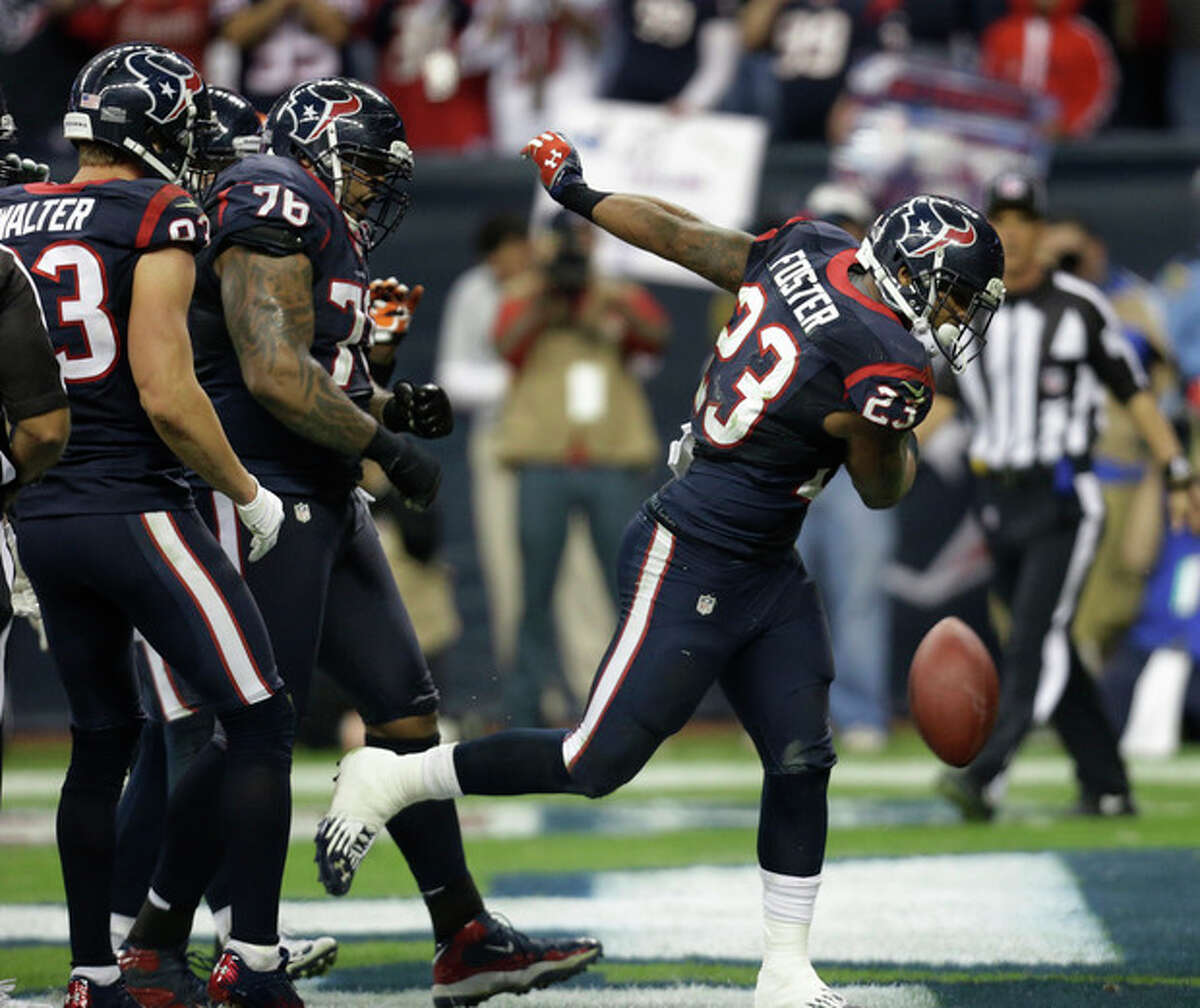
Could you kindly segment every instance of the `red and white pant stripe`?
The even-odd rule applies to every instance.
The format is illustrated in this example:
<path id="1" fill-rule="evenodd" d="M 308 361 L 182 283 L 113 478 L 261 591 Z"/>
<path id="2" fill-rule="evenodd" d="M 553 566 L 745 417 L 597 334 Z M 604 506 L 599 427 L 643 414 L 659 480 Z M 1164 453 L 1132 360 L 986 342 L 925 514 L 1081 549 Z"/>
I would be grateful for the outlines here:
<path id="1" fill-rule="evenodd" d="M 211 576 L 195 557 L 167 512 L 146 512 L 142 517 L 144 525 L 163 559 L 176 575 L 194 601 L 205 620 L 222 662 L 242 701 L 248 704 L 271 697 L 272 692 L 262 677 L 229 605 Z"/>
<path id="2" fill-rule="evenodd" d="M 566 736 L 563 742 L 563 763 L 570 769 L 586 748 L 639 652 L 646 635 L 657 598 L 675 548 L 675 538 L 668 530 L 656 524 L 641 564 L 634 598 L 620 629 L 617 640 L 599 674 L 580 724 Z"/>

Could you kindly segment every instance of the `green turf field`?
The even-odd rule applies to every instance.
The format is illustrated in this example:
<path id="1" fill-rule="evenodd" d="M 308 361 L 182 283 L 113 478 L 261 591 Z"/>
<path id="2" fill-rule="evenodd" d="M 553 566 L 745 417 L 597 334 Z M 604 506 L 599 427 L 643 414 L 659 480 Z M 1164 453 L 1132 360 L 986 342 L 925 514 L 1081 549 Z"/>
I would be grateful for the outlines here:
<path id="1" fill-rule="evenodd" d="M 1186 1008 L 1200 1005 L 1200 752 L 1133 767 L 1141 814 L 1136 820 L 1080 820 L 1063 814 L 1074 796 L 1069 764 L 1052 743 L 1035 739 L 1017 762 L 1004 815 L 992 825 L 962 825 L 930 791 L 938 766 L 914 737 L 902 735 L 882 755 L 844 757 L 832 778 L 829 859 L 813 932 L 813 955 L 823 975 L 864 1008 L 1083 1008 Z M 545 933 L 587 931 L 603 937 L 607 955 L 600 965 L 564 988 L 489 1003 L 521 1006 L 749 1006 L 758 954 L 759 893 L 753 860 L 758 778 L 753 752 L 731 731 L 700 728 L 671 741 L 628 789 L 599 803 L 576 799 L 471 799 L 460 804 L 470 863 L 490 904 L 525 929 Z M 323 898 L 312 863 L 311 829 L 328 794 L 333 755 L 308 752 L 296 758 L 294 839 L 285 880 L 284 922 L 297 932 L 337 934 L 342 943 L 338 966 L 327 976 L 301 985 L 312 1008 L 427 1006 L 430 947 L 424 913 L 404 864 L 384 837 L 368 857 L 348 898 Z M 16 978 L 15 1004 L 59 1005 L 67 973 L 66 922 L 53 837 L 53 807 L 66 755 L 62 744 L 13 745 L 5 759 L 4 811 L 0 813 L 0 978 Z M 197 948 L 204 948 L 208 921 L 199 919 Z"/>

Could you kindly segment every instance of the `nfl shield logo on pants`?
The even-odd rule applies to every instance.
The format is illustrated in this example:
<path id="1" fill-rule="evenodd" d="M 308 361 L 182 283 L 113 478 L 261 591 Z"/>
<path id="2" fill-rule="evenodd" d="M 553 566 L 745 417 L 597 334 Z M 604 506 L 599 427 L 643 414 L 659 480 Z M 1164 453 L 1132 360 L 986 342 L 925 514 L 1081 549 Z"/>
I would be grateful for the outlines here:
<path id="1" fill-rule="evenodd" d="M 699 596 L 696 605 L 696 610 L 701 616 L 706 616 L 712 613 L 716 604 L 716 597 L 710 594 L 703 594 Z"/>
<path id="2" fill-rule="evenodd" d="M 295 504 L 294 509 L 294 514 L 297 521 L 301 523 L 307 523 L 311 518 L 311 511 L 308 503 L 303 501 Z"/>

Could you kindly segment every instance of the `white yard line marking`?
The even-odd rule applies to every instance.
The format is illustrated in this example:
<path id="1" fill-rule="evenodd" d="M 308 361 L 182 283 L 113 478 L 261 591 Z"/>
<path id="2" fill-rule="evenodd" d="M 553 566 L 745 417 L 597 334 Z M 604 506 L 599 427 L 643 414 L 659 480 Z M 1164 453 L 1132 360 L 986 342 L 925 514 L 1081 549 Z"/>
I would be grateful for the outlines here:
<path id="1" fill-rule="evenodd" d="M 827 864 L 811 940 L 814 960 L 859 963 L 918 963 L 969 967 L 1005 963 L 1035 965 L 1094 965 L 1121 961 L 1119 953 L 1087 906 L 1074 877 L 1057 855 L 1016 853 L 833 861 Z M 760 881 L 755 866 L 737 866 L 595 873 L 591 895 L 575 897 L 495 897 L 488 904 L 532 932 L 587 932 L 603 940 L 608 957 L 630 960 L 676 960 L 693 956 L 756 963 L 761 955 Z M 421 900 L 285 901 L 280 918 L 301 923 L 306 934 L 327 933 L 346 938 L 394 934 L 427 935 L 428 915 Z M 0 905 L 0 941 L 66 941 L 68 920 L 62 905 Z M 195 930 L 198 937 L 211 935 L 211 922 L 203 912 Z"/>

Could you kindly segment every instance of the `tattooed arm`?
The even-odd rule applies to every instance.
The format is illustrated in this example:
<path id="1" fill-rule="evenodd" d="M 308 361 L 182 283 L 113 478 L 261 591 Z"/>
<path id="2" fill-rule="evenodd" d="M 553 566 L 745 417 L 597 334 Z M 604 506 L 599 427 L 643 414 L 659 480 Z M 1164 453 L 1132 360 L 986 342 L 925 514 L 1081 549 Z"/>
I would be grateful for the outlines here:
<path id="1" fill-rule="evenodd" d="M 311 262 L 305 255 L 273 256 L 232 244 L 216 261 L 226 322 L 248 388 L 255 398 L 285 426 L 311 441 L 349 456 L 361 456 L 378 429 L 374 418 L 353 403 L 309 351 L 314 338 L 314 315 Z"/>
<path id="2" fill-rule="evenodd" d="M 594 208 L 592 218 L 597 225 L 622 240 L 679 264 L 731 292 L 736 292 L 742 283 L 748 254 L 755 238 L 747 233 L 718 227 L 701 219 L 685 209 L 653 197 L 616 193 L 604 197 Z"/>

